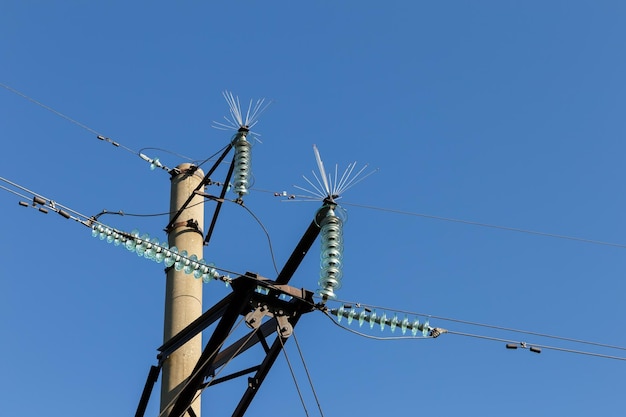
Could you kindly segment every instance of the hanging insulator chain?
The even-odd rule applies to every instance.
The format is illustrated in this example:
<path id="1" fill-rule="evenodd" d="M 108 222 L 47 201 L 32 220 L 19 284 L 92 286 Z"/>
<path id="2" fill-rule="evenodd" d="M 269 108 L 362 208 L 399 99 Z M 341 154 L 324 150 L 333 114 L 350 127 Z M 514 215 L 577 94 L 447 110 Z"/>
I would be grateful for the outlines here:
<path id="1" fill-rule="evenodd" d="M 428 317 L 422 322 L 416 318 L 412 321 L 406 316 L 400 320 L 396 314 L 389 318 L 384 312 L 379 316 L 374 309 L 370 312 L 365 310 L 358 311 L 354 308 L 346 308 L 342 306 L 339 308 L 329 310 L 331 314 L 337 316 L 337 321 L 341 322 L 342 318 L 346 318 L 349 326 L 356 319 L 361 327 L 367 322 L 372 329 L 376 325 L 380 326 L 381 331 L 385 329 L 385 325 L 389 327 L 393 333 L 399 327 L 403 335 L 409 330 L 415 337 L 419 332 L 424 337 L 428 336 L 435 337 L 447 332 L 445 329 L 435 328 L 430 327 Z"/>
<path id="2" fill-rule="evenodd" d="M 99 224 L 92 226 L 92 236 L 113 244 L 115 246 L 121 246 L 141 257 L 152 260 L 158 263 L 164 263 L 166 267 L 174 267 L 176 271 L 182 271 L 186 274 L 191 274 L 197 279 L 202 279 L 206 284 L 212 280 L 221 280 L 228 284 L 232 281 L 228 276 L 224 276 L 219 273 L 212 263 L 208 263 L 203 259 L 199 259 L 195 254 L 189 255 L 185 249 L 179 252 L 176 246 L 169 247 L 167 242 L 161 242 L 156 238 L 152 238 L 147 234 L 140 235 L 139 231 L 134 230 L 130 233 L 122 232 L 104 225 Z"/>

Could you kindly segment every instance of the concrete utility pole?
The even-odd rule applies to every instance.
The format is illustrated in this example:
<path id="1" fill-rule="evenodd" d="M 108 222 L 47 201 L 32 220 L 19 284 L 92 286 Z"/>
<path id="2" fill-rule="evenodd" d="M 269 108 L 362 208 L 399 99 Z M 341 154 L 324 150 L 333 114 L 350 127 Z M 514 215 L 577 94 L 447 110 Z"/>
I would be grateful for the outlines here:
<path id="1" fill-rule="evenodd" d="M 202 314 L 202 280 L 171 267 L 167 270 L 166 281 L 164 332 L 164 343 Z M 192 372 L 202 352 L 201 334 L 199 334 L 170 355 L 163 364 L 161 391 L 161 411 L 168 409 L 162 416 L 167 417 L 171 408 L 170 404 Z M 177 219 L 168 232 L 169 247 L 175 246 L 181 251 L 186 249 L 190 257 L 194 253 L 199 259 L 203 259 L 203 234 L 204 210 L 203 197 L 196 195 Z M 172 177 L 170 208 L 171 216 L 177 213 L 201 182 L 204 176 L 200 169 L 190 170 L 193 166 L 186 163 L 178 166 L 179 174 Z M 196 417 L 201 417 L 200 396 L 191 404 Z"/>

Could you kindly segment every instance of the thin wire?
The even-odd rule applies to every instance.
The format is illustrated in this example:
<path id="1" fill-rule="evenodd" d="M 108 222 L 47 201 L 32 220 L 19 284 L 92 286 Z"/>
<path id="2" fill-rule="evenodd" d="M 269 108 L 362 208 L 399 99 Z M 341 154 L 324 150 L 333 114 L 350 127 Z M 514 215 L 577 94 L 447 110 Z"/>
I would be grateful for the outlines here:
<path id="1" fill-rule="evenodd" d="M 565 337 L 530 331 L 487 324 L 464 320 L 409 311 L 389 308 L 367 304 L 367 307 L 376 308 L 408 314 L 421 316 L 425 316 L 437 319 L 499 330 L 548 338 L 582 344 L 626 351 L 626 347 L 619 346 Z M 0 176 L 0 181 L 3 181 L 32 195 L 40 197 L 48 201 L 53 202 L 52 200 L 4 178 Z M 265 232 L 269 242 L 275 269 L 276 269 L 270 237 L 267 231 L 257 217 L 246 207 L 242 205 L 259 223 Z M 55 207 L 60 207 L 85 219 L 91 218 L 70 208 L 54 202 Z M 18 196 L 26 199 L 29 197 L 1 185 L 0 188 L 5 190 Z M 343 300 L 334 300 L 338 302 L 360 305 L 366 305 L 360 303 Z M 216 267 L 218 270 L 239 275 L 244 275 L 239 273 Z M 131 216 L 151 216 L 147 215 L 124 214 Z M 120 214 L 114 213 L 106 212 L 112 214 Z"/>
<path id="2" fill-rule="evenodd" d="M 90 219 L 89 217 L 57 202 L 40 194 L 34 192 L 25 187 L 11 181 L 5 178 L 0 177 L 0 181 L 2 181 L 34 196 L 40 197 L 48 202 L 50 208 L 56 209 L 60 208 L 86 220 Z M 9 191 L 6 187 L 2 188 Z M 12 193 L 16 194 L 15 192 Z"/>
<path id="3" fill-rule="evenodd" d="M 78 217 L 70 217 L 74 220 L 80 223 L 84 226 L 91 228 L 95 225 L 100 225 L 104 227 L 110 228 L 123 235 L 131 238 L 131 234 L 111 227 L 97 220 L 96 216 L 88 216 L 56 202 L 23 186 L 13 182 L 0 176 L 0 180 L 32 195 L 43 199 L 47 202 L 46 206 L 58 212 L 59 209 L 62 209 L 73 214 Z M 0 189 L 3 189 L 11 193 L 27 200 L 31 198 L 12 189 L 0 185 Z M 216 270 L 235 275 L 247 276 L 247 274 L 234 271 L 216 266 L 214 266 Z M 146 215 L 119 213 L 121 212 L 111 212 L 107 211 L 99 214 L 110 214 L 134 216 L 156 216 L 161 214 Z M 272 259 L 274 263 L 274 268 L 277 270 L 269 235 L 265 229 L 270 245 L 270 250 L 272 255 Z M 202 202 L 187 207 L 190 208 L 197 204 L 201 204 Z M 229 284 L 227 279 L 224 283 Z M 253 276 L 249 276 L 250 278 L 256 278 Z M 234 202 L 231 200 L 225 200 L 227 201 Z M 172 214 L 170 213 L 162 213 L 165 214 Z"/>
<path id="4" fill-rule="evenodd" d="M 337 322 L 328 312 L 321 310 L 334 324 L 342 329 L 355 334 L 362 337 L 370 339 L 382 341 L 399 340 L 413 340 L 434 339 L 430 336 L 417 337 L 413 336 L 401 336 L 381 337 L 373 336 L 363 333 L 357 331 L 343 325 Z"/>
<path id="5" fill-rule="evenodd" d="M 626 351 L 626 347 L 619 346 L 590 341 L 559 336 L 537 332 L 518 329 L 464 320 L 416 312 L 373 305 L 336 299 L 332 301 L 347 304 L 354 304 L 354 305 L 406 314 L 410 315 L 427 317 L 435 319 L 475 326 L 510 332 L 530 335 L 575 343 L 585 344 L 600 347 Z"/>
<path id="6" fill-rule="evenodd" d="M 342 201 L 342 205 L 350 206 L 392 213 L 432 219 L 471 225 L 528 234 L 562 239 L 607 246 L 622 248 L 626 248 L 626 244 L 602 241 L 571 236 L 511 227 L 459 219 L 413 212 L 399 210 L 359 204 Z M 295 200 L 294 197 L 305 198 L 311 198 L 307 196 L 295 195 L 290 195 L 288 200 L 282 201 L 297 202 L 316 201 L 315 199 L 311 200 Z M 273 194 L 276 196 L 281 196 L 283 194 L 264 189 L 252 188 L 256 191 Z M 301 189 L 301 187 L 295 186 L 297 188 Z M 302 189 L 309 192 L 310 190 Z"/>
<path id="7" fill-rule="evenodd" d="M 535 347 L 543 349 L 552 350 L 571 353 L 616 360 L 626 361 L 625 357 L 614 356 L 590 352 L 569 349 L 552 346 L 543 345 L 528 343 L 528 347 Z M 492 337 L 467 333 L 452 331 L 448 330 L 446 334 L 451 334 L 456 335 L 481 339 L 506 343 L 511 343 L 520 344 L 519 341 L 510 340 Z"/>
<path id="8" fill-rule="evenodd" d="M 292 331 L 292 335 L 293 337 L 299 354 L 305 371 L 312 391 L 319 410 L 321 416 L 324 417 L 324 414 L 318 397 L 315 388 L 310 374 L 307 366 L 301 349 L 298 341 L 295 334 L 295 331 Z"/>
<path id="9" fill-rule="evenodd" d="M 121 210 L 114 212 L 105 209 L 100 213 L 101 215 L 108 214 L 133 217 L 154 217 L 161 216 L 170 215 L 178 211 L 173 211 L 158 213 L 138 214 L 140 213 L 128 213 Z M 184 210 L 186 210 L 196 206 L 204 203 L 204 201 L 200 201 L 202 202 L 197 202 L 186 207 Z"/>
<path id="10" fill-rule="evenodd" d="M 17 90 L 0 82 L 0 86 L 20 96 L 45 109 L 70 122 L 95 135 L 104 137 L 104 135 L 88 126 L 87 126 L 52 108 Z M 115 142 L 116 145 L 133 154 L 139 155 L 139 153 L 125 146 Z"/>
<path id="11" fill-rule="evenodd" d="M 40 197 L 50 202 L 54 202 L 55 207 L 60 207 L 77 215 L 87 220 L 91 217 L 83 214 L 82 214 L 66 206 L 60 204 L 53 200 L 35 192 L 30 190 L 23 186 L 13 182 L 0 176 L 0 181 L 5 182 L 34 196 Z M 176 211 L 157 213 L 140 214 L 138 213 L 128 213 L 121 210 L 115 212 L 104 209 L 100 214 L 101 215 L 107 214 L 124 216 L 135 217 L 152 217 L 170 215 Z M 32 198 L 4 186 L 0 186 L 0 189 L 2 189 L 25 199 L 29 199 Z M 184 210 L 189 209 L 204 202 L 201 201 L 190 205 Z"/>
<path id="12" fill-rule="evenodd" d="M 96 135 L 102 135 L 99 132 L 77 121 L 54 109 L 15 89 L 0 82 L 0 86 L 28 100 L 35 104 L 40 106 L 45 109 L 88 131 Z"/>
<path id="13" fill-rule="evenodd" d="M 155 147 L 145 147 L 140 149 L 138 152 L 141 153 L 145 150 L 153 150 L 171 154 L 180 158 L 185 159 L 189 161 L 193 161 L 193 158 L 189 157 L 173 151 L 161 148 Z"/>
<path id="14" fill-rule="evenodd" d="M 530 347 L 534 347 L 548 350 L 552 350 L 571 353 L 616 360 L 626 361 L 626 357 L 622 357 L 584 351 L 545 345 L 530 343 L 526 343 Z M 505 343 L 513 343 L 517 345 L 522 345 L 521 342 L 513 340 L 475 334 L 460 332 L 446 329 L 445 334 L 450 334 L 481 339 L 485 340 L 494 341 Z M 371 336 L 355 331 L 336 322 L 333 317 L 326 312 L 324 313 L 334 324 L 343 329 L 364 337 L 377 340 L 419 339 L 433 339 L 431 336 L 422 338 L 416 337 L 396 337 L 382 338 Z"/>
<path id="15" fill-rule="evenodd" d="M 392 209 L 359 204 L 342 202 L 342 205 L 344 205 L 392 213 L 405 215 L 432 219 L 471 225 L 496 229 L 528 234 L 562 239 L 607 246 L 622 248 L 626 248 L 626 244 L 622 244 L 582 238 L 531 230 L 510 227 L 491 224 L 439 216 L 425 214 Z"/>
<path id="16" fill-rule="evenodd" d="M 283 353 L 285 357 L 296 388 L 298 394 L 307 417 L 309 416 L 308 410 L 307 408 L 299 386 L 293 369 L 288 356 L 280 334 L 280 329 L 278 329 L 277 337 L 280 342 Z"/>
<path id="17" fill-rule="evenodd" d="M 0 185 L 0 188 L 5 190 L 20 197 L 28 200 L 31 198 L 14 190 L 11 190 L 11 189 Z"/>
<path id="18" fill-rule="evenodd" d="M 197 168 L 199 168 L 204 164 L 209 161 L 220 153 L 224 151 L 229 145 L 227 145 L 225 146 L 210 156 L 198 164 L 197 163 Z"/>
<path id="19" fill-rule="evenodd" d="M 268 231 L 260 219 L 256 216 L 252 210 L 239 201 L 230 199 L 224 199 L 224 201 L 230 202 L 242 207 L 250 214 L 262 229 L 267 239 L 274 270 L 278 275 L 278 270 L 272 243 L 270 235 Z"/>
<path id="20" fill-rule="evenodd" d="M 253 217 L 262 229 L 265 234 L 268 241 L 269 248 L 274 269 L 277 275 L 278 274 L 278 270 L 273 249 L 273 247 L 269 233 L 264 225 L 258 217 L 253 213 L 251 209 L 250 209 L 242 203 L 240 204 L 235 201 L 231 200 L 226 200 L 233 202 L 242 207 Z"/>

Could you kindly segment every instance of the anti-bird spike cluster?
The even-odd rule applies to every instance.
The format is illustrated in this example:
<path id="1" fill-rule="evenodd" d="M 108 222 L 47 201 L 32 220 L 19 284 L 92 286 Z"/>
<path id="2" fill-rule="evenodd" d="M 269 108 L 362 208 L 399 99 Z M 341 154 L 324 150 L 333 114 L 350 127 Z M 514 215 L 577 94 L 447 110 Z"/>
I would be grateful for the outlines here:
<path id="1" fill-rule="evenodd" d="M 134 230 L 130 233 L 123 232 L 101 224 L 92 225 L 92 236 L 100 239 L 117 246 L 122 246 L 131 252 L 135 252 L 139 256 L 159 263 L 163 262 L 166 267 L 173 267 L 178 271 L 182 270 L 185 274 L 192 274 L 197 279 L 202 278 L 203 282 L 207 283 L 214 279 L 219 279 L 228 283 L 230 279 L 221 276 L 212 263 L 208 263 L 203 259 L 198 260 L 195 254 L 189 255 L 186 250 L 179 251 L 175 246 L 170 248 L 166 242 L 161 242 L 156 238 L 152 238 L 147 234 L 140 235 L 139 231 Z"/>
<path id="2" fill-rule="evenodd" d="M 357 163 L 356 161 L 349 163 L 347 167 L 339 177 L 338 164 L 335 165 L 334 174 L 327 174 L 322 160 L 319 151 L 314 144 L 313 148 L 319 172 L 319 176 L 313 170 L 312 173 L 315 182 L 303 175 L 304 180 L 309 184 L 312 189 L 305 188 L 297 185 L 293 186 L 309 195 L 298 195 L 294 197 L 300 198 L 317 200 L 330 201 L 336 204 L 336 200 L 340 199 L 342 194 L 377 171 L 374 170 L 364 175 L 362 175 L 368 167 L 367 163 L 358 171 L 354 173 Z"/>
<path id="3" fill-rule="evenodd" d="M 361 176 L 367 167 L 367 164 L 353 175 L 356 163 L 350 163 L 340 178 L 337 164 L 335 170 L 334 176 L 327 173 L 317 147 L 314 144 L 313 148 L 319 173 L 319 177 L 313 170 L 312 174 L 316 183 L 303 176 L 313 190 L 297 186 L 295 187 L 310 194 L 313 198 L 322 199 L 324 205 L 317 211 L 316 220 L 320 227 L 321 245 L 321 262 L 320 277 L 318 282 L 319 288 L 318 292 L 324 300 L 336 298 L 335 290 L 341 288 L 343 249 L 343 225 L 347 219 L 346 211 L 335 202 L 340 198 L 342 193 L 364 179 L 372 173 Z"/>
<path id="4" fill-rule="evenodd" d="M 233 190 L 240 198 L 248 194 L 252 182 L 251 175 L 251 152 L 252 142 L 247 138 L 249 137 L 260 142 L 258 138 L 259 135 L 251 130 L 258 122 L 259 117 L 267 108 L 272 102 L 265 103 L 265 99 L 258 99 L 254 105 L 251 99 L 244 119 L 239 98 L 228 91 L 224 91 L 223 95 L 229 106 L 230 118 L 225 116 L 226 123 L 214 122 L 212 127 L 223 130 L 233 130 L 236 132 L 231 142 L 235 152 L 234 158 L 233 183 Z"/>

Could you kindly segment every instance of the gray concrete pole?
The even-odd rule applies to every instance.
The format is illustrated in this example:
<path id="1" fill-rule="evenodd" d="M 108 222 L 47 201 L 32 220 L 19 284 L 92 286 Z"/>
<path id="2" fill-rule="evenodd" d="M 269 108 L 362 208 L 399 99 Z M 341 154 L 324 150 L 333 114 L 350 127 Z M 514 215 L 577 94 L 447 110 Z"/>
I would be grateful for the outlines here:
<path id="1" fill-rule="evenodd" d="M 164 332 L 164 343 L 202 314 L 202 280 L 171 267 L 167 270 L 166 282 Z M 171 407 L 170 403 L 182 388 L 186 380 L 190 375 L 202 352 L 202 345 L 201 334 L 198 335 L 174 352 L 163 364 L 161 390 L 161 412 L 168 410 L 162 415 L 168 417 Z M 203 234 L 204 210 L 203 197 L 195 196 L 188 206 L 176 220 L 168 237 L 169 247 L 176 246 L 180 252 L 186 249 L 190 257 L 194 253 L 199 259 L 203 259 Z M 199 169 L 190 175 L 188 171 L 192 164 L 185 163 L 177 167 L 181 173 L 172 178 L 170 208 L 172 217 L 191 195 L 204 176 L 203 172 Z M 197 417 L 201 416 L 200 408 L 201 403 L 199 398 L 191 405 Z M 198 229 L 187 226 L 188 219 L 197 223 Z"/>

